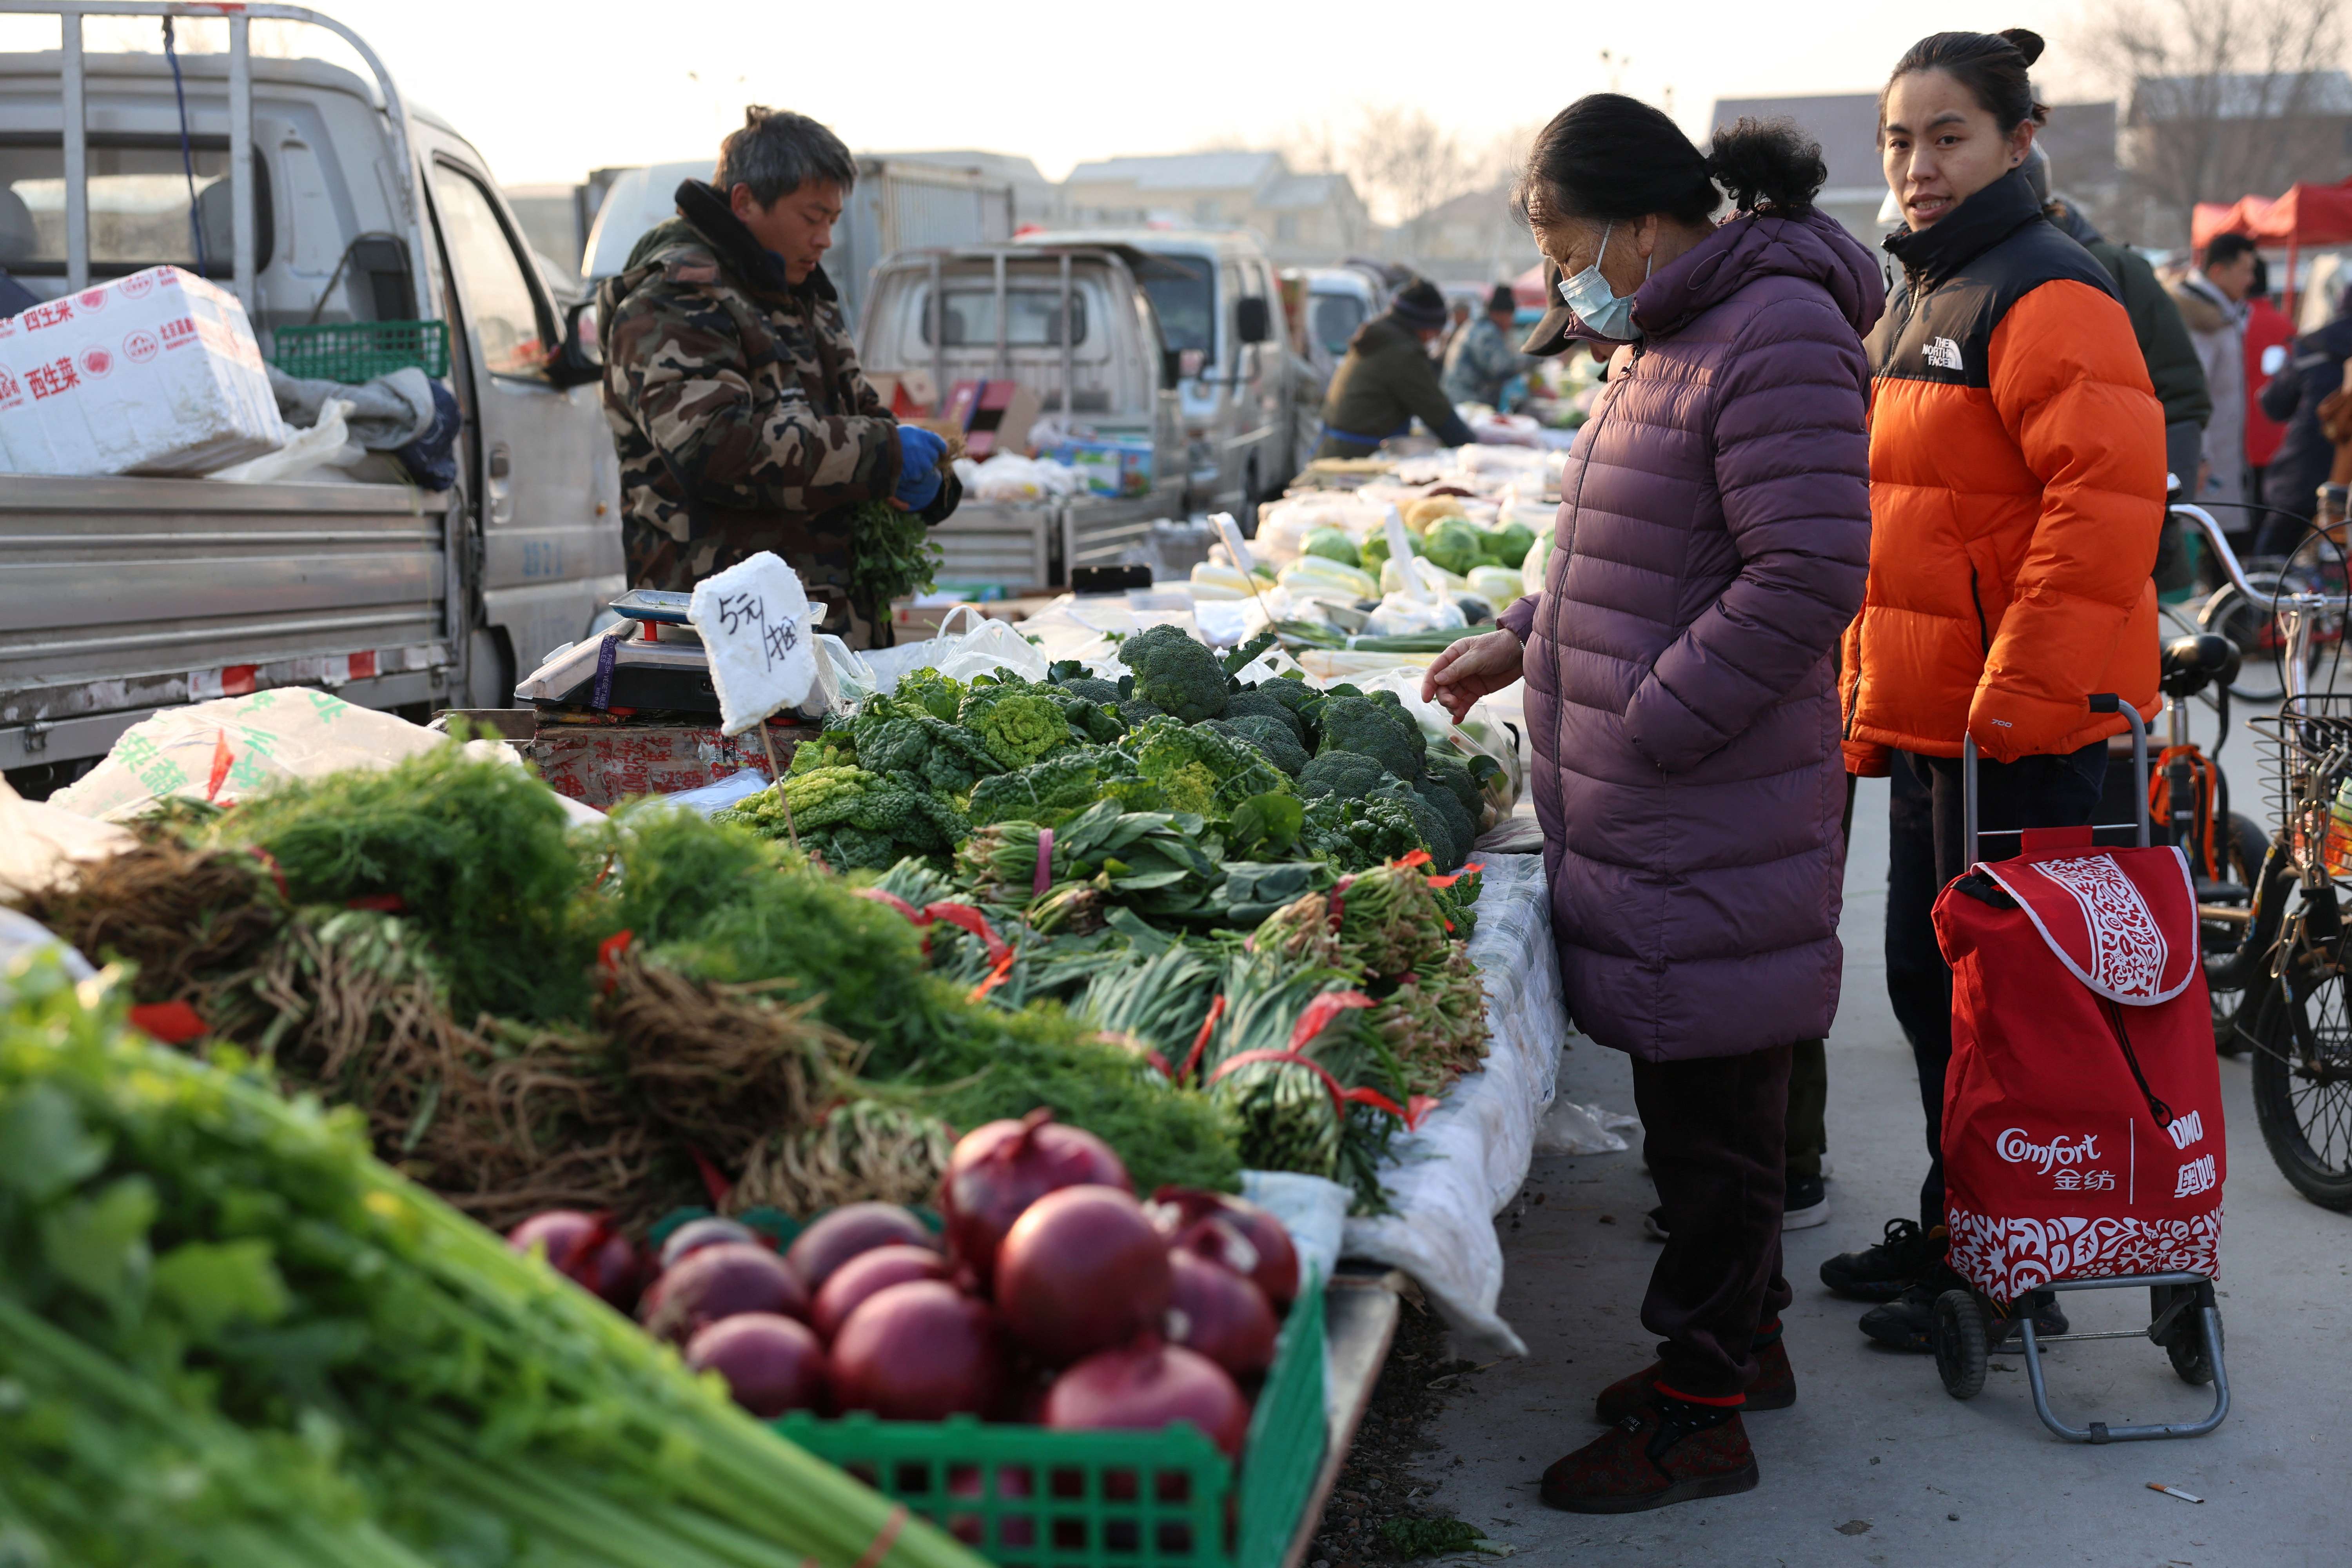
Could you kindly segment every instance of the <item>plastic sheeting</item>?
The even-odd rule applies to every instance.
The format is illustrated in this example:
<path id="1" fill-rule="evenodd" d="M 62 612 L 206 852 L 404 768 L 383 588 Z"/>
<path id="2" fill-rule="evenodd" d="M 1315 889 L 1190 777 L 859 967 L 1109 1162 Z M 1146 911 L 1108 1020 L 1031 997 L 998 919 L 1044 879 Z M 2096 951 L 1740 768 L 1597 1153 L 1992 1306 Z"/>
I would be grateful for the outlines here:
<path id="1" fill-rule="evenodd" d="M 1462 1078 L 1416 1131 L 1398 1134 L 1381 1173 L 1395 1214 L 1347 1220 L 1342 1255 L 1385 1264 L 1412 1275 L 1454 1329 L 1463 1353 L 1476 1358 L 1527 1354 L 1526 1344 L 1496 1310 L 1504 1273 L 1500 1245 L 1491 1221 L 1525 1181 L 1541 1123 L 1554 1097 L 1559 1055 L 1569 1027 L 1552 941 L 1547 888 L 1540 855 L 1485 856 L 1476 926 L 1467 948 L 1486 983 L 1492 1046 L 1483 1071 Z"/>

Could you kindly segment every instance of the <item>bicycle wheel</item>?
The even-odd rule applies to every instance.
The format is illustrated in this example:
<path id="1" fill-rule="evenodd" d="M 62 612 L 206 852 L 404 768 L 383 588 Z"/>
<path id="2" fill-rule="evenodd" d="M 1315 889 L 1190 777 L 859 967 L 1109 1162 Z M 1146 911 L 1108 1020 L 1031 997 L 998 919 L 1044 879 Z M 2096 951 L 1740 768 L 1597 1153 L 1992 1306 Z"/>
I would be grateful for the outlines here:
<path id="1" fill-rule="evenodd" d="M 2352 1209 L 2352 996 L 2346 973 L 2325 955 L 2305 949 L 2298 953 L 2280 983 L 2269 988 L 2254 1036 L 2250 1078 L 2257 1121 L 2272 1157 L 2290 1184 L 2312 1202 L 2335 1210 Z"/>
<path id="2" fill-rule="evenodd" d="M 2221 845 L 2223 877 L 2255 893 L 2245 921 L 2206 921 L 2200 923 L 2203 965 L 2213 1013 L 2217 1050 L 2232 1057 L 2246 1049 L 2258 1010 L 2266 973 L 2264 960 L 2273 946 L 2294 892 L 2293 868 L 2283 854 L 2274 866 L 2270 860 L 2272 846 L 2261 828 L 2242 814 L 2231 813 Z"/>

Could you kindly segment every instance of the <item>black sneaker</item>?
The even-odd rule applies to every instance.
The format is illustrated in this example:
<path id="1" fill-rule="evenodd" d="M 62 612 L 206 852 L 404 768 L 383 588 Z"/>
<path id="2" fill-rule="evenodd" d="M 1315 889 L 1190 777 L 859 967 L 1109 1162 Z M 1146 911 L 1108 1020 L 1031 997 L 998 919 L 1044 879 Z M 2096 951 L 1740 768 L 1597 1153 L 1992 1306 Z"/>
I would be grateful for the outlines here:
<path id="1" fill-rule="evenodd" d="M 1882 1241 L 1860 1251 L 1838 1254 L 1820 1265 L 1820 1279 L 1832 1292 L 1855 1300 L 1886 1302 L 1904 1293 L 1905 1288 L 1942 1259 L 1947 1245 L 1944 1226 L 1924 1231 L 1914 1220 L 1900 1218 L 1887 1222 Z"/>
<path id="2" fill-rule="evenodd" d="M 1784 1232 L 1818 1226 L 1826 1223 L 1830 1216 L 1830 1204 L 1823 1178 L 1790 1173 L 1786 1179 L 1782 1228 Z"/>
<path id="3" fill-rule="evenodd" d="M 1872 1309 L 1859 1319 L 1859 1327 L 1868 1338 L 1899 1351 L 1924 1353 L 1933 1349 L 1934 1303 L 1947 1289 L 1968 1289 L 1967 1281 L 1940 1263 L 1907 1288 L 1895 1300 Z M 2032 1298 L 2033 1326 L 2038 1336 L 2066 1333 L 2069 1324 L 2053 1292 L 2035 1292 Z M 1998 1347 L 2014 1333 L 2014 1320 L 1997 1320 L 1991 1324 L 1990 1343 Z"/>

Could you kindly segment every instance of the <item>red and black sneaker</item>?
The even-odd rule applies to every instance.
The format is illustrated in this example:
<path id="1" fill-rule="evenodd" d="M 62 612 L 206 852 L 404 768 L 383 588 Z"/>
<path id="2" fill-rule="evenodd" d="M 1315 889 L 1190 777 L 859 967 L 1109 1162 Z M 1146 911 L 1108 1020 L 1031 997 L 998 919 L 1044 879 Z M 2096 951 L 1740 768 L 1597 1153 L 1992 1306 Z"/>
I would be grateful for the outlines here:
<path id="1" fill-rule="evenodd" d="M 1625 1513 L 1754 1489 L 1761 1479 L 1736 1405 L 1698 1404 L 1661 1392 L 1591 1443 L 1552 1465 L 1542 1477 L 1540 1498 L 1549 1506 L 1580 1513 Z"/>

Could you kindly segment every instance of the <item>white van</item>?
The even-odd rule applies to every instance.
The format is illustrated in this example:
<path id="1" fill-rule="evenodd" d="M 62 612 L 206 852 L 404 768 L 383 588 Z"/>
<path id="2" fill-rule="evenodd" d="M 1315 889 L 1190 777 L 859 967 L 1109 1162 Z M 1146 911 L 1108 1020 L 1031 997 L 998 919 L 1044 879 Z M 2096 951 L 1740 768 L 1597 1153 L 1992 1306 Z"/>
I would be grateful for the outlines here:
<path id="1" fill-rule="evenodd" d="M 1193 510 L 1225 510 L 1254 518 L 1259 500 L 1276 498 L 1303 462 L 1301 426 L 1293 394 L 1300 371 L 1279 299 L 1276 271 L 1255 236 L 1241 230 L 1134 229 L 1109 231 L 1055 231 L 1022 236 L 1024 245 L 1124 245 L 1175 264 L 1143 279 L 1170 350 L 1178 356 L 1181 416 L 1188 444 L 1187 502 Z"/>

